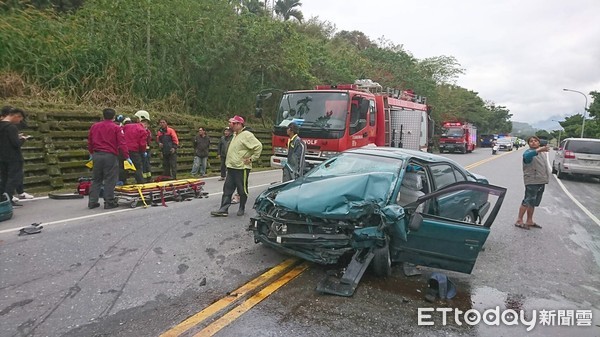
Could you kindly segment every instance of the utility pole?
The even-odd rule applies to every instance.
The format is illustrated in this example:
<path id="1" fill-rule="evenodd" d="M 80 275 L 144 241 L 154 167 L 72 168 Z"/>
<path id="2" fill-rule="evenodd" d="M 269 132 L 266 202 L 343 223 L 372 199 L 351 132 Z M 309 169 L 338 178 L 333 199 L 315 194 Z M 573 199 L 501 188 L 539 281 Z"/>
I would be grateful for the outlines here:
<path id="1" fill-rule="evenodd" d="M 584 136 L 585 121 L 586 117 L 587 105 L 587 95 L 586 95 L 582 92 L 576 90 L 568 89 L 564 88 L 563 91 L 568 91 L 578 93 L 584 96 L 585 100 L 584 110 L 583 113 L 583 117 L 581 133 L 580 138 L 583 138 Z"/>

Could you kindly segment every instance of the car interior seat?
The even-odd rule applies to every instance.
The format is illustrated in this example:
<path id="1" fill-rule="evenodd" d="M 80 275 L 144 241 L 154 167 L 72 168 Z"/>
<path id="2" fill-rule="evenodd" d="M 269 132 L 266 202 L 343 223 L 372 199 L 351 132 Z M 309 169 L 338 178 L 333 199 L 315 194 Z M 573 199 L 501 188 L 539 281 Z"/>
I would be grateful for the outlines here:
<path id="1" fill-rule="evenodd" d="M 397 199 L 397 203 L 402 206 L 404 206 L 416 201 L 419 197 L 425 195 L 425 193 L 421 191 L 423 187 L 422 175 L 418 172 L 405 172 L 401 185 L 402 185 L 400 192 Z"/>

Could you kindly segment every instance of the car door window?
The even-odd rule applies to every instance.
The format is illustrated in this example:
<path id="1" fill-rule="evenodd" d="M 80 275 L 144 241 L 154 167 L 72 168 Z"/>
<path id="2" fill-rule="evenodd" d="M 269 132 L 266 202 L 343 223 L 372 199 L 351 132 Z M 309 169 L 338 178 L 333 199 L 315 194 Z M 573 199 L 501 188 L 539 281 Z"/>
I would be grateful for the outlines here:
<path id="1" fill-rule="evenodd" d="M 473 205 L 474 196 L 467 191 L 457 191 L 432 199 L 428 206 L 428 214 L 459 220 L 465 219 L 465 208 L 473 209 Z M 430 165 L 431 174 L 435 185 L 435 191 L 441 190 L 445 187 L 458 182 L 467 181 L 467 178 L 455 167 L 449 164 Z"/>
<path id="2" fill-rule="evenodd" d="M 465 176 L 453 166 L 448 164 L 431 165 L 430 168 L 431 174 L 434 181 L 435 186 L 435 190 L 439 190 L 447 186 L 456 182 L 462 181 L 466 181 Z"/>

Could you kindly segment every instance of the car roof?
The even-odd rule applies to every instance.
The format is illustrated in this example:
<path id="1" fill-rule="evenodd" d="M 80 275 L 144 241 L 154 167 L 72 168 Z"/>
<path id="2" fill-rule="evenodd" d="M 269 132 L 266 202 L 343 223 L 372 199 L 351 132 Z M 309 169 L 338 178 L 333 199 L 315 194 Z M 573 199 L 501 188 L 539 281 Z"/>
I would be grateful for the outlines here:
<path id="1" fill-rule="evenodd" d="M 394 158 L 405 160 L 413 159 L 412 158 L 434 163 L 437 162 L 449 162 L 458 166 L 462 166 L 450 159 L 445 157 L 433 154 L 426 152 L 406 149 L 400 148 L 388 147 L 366 146 L 364 147 L 347 150 L 344 152 L 349 153 L 355 153 Z"/>
<path id="2" fill-rule="evenodd" d="M 587 141 L 596 142 L 600 142 L 600 139 L 588 138 L 567 138 L 563 140 L 566 141 Z"/>

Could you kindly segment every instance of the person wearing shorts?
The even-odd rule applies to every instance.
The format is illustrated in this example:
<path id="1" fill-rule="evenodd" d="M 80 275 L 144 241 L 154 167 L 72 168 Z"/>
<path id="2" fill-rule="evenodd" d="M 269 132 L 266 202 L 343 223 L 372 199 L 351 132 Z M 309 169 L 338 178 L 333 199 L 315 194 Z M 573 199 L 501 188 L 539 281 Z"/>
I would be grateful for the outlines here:
<path id="1" fill-rule="evenodd" d="M 533 221 L 534 208 L 540 205 L 545 186 L 549 181 L 549 171 L 548 162 L 546 154 L 549 150 L 548 146 L 540 146 L 540 141 L 538 137 L 533 136 L 528 138 L 527 142 L 530 148 L 524 151 L 522 163 L 525 188 L 525 195 L 518 212 L 518 217 L 515 226 L 519 228 L 528 230 L 531 228 L 543 228 Z M 526 214 L 526 221 L 522 220 Z"/>

